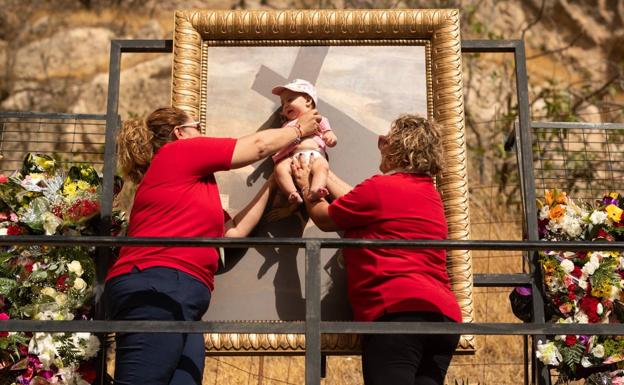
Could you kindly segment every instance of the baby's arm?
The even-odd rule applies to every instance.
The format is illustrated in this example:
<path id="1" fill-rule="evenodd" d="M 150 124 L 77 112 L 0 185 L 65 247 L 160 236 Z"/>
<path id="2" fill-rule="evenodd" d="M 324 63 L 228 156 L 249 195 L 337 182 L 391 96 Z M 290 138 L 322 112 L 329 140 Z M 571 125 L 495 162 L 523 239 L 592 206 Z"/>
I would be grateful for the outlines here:
<path id="1" fill-rule="evenodd" d="M 337 143 L 337 137 L 333 131 L 326 117 L 322 117 L 319 127 L 320 134 L 322 139 L 328 147 L 334 147 Z"/>
<path id="2" fill-rule="evenodd" d="M 337 137 L 334 133 L 333 131 L 326 131 L 322 134 L 322 138 L 325 143 L 328 147 L 334 147 L 337 143 Z"/>

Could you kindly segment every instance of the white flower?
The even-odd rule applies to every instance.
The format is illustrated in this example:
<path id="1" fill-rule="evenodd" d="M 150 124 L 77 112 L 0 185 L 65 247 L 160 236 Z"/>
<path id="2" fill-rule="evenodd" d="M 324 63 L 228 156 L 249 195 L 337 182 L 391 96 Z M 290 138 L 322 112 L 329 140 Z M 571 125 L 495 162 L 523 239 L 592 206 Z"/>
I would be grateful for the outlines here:
<path id="1" fill-rule="evenodd" d="M 609 299 L 612 301 L 613 301 L 618 298 L 619 298 L 620 292 L 620 288 L 615 285 L 612 285 L 611 287 L 611 291 L 609 295 Z M 621 283 L 623 281 L 620 281 L 620 285 Z"/>
<path id="2" fill-rule="evenodd" d="M 65 385 L 91 385 L 83 379 L 78 371 L 78 367 L 75 365 L 71 365 L 67 367 L 59 368 L 57 375 L 61 377 L 61 381 L 60 384 Z"/>
<path id="3" fill-rule="evenodd" d="M 589 323 L 588 316 L 582 311 L 580 311 L 574 315 L 574 320 L 578 323 L 585 324 Z"/>
<path id="4" fill-rule="evenodd" d="M 44 369 L 48 369 L 53 362 L 55 358 L 58 354 L 52 335 L 45 333 L 35 333 L 29 343 L 28 350 L 30 354 L 34 354 L 38 356 L 44 368 Z"/>
<path id="5" fill-rule="evenodd" d="M 55 289 L 50 287 L 44 287 L 41 291 L 40 293 L 43 295 L 49 296 L 50 297 L 55 298 L 57 293 Z"/>
<path id="6" fill-rule="evenodd" d="M 67 295 L 63 293 L 57 293 L 55 299 L 56 303 L 61 306 L 67 303 Z"/>
<path id="7" fill-rule="evenodd" d="M 62 224 L 62 220 L 52 213 L 50 212 L 45 212 L 42 216 L 43 226 L 46 235 L 51 235 L 55 234 L 58 228 Z"/>
<path id="8" fill-rule="evenodd" d="M 598 303 L 596 312 L 597 312 L 598 315 L 602 315 L 604 309 L 602 304 L 600 303 Z"/>
<path id="9" fill-rule="evenodd" d="M 565 215 L 562 221 L 561 226 L 564 231 L 572 238 L 577 238 L 582 234 L 583 230 L 582 223 L 579 218 L 573 217 L 569 215 Z"/>
<path id="10" fill-rule="evenodd" d="M 554 343 L 554 342 L 543 343 L 539 340 L 537 348 L 536 357 L 541 360 L 544 364 L 549 365 L 557 366 L 562 361 L 562 357 L 560 353 Z"/>
<path id="11" fill-rule="evenodd" d="M 570 274 L 574 269 L 574 265 L 573 262 L 567 259 L 566 259 L 561 262 L 561 267 L 566 274 Z"/>
<path id="12" fill-rule="evenodd" d="M 581 365 L 586 368 L 593 366 L 591 365 L 593 364 L 589 361 L 588 357 L 584 356 L 581 360 Z"/>
<path id="13" fill-rule="evenodd" d="M 591 352 L 595 357 L 600 358 L 604 357 L 605 351 L 604 346 L 601 344 L 597 344 L 591 351 Z"/>
<path id="14" fill-rule="evenodd" d="M 590 262 L 595 263 L 593 264 L 599 265 L 600 261 L 605 258 L 609 256 L 608 254 L 604 254 L 601 252 L 592 252 L 590 258 Z"/>
<path id="15" fill-rule="evenodd" d="M 0 236 L 7 235 L 7 233 L 8 229 L 6 228 L 0 228 Z"/>
<path id="16" fill-rule="evenodd" d="M 607 213 L 603 211 L 596 210 L 594 211 L 593 211 L 589 218 L 590 222 L 594 225 L 598 225 L 603 224 L 606 222 L 607 218 Z"/>
<path id="17" fill-rule="evenodd" d="M 89 359 L 94 357 L 98 354 L 100 347 L 100 342 L 98 338 L 94 335 L 90 335 L 86 344 L 84 355 L 85 359 Z"/>
<path id="18" fill-rule="evenodd" d="M 68 271 L 75 274 L 79 277 L 82 276 L 83 272 L 83 269 L 79 261 L 75 260 L 74 259 L 71 263 L 67 264 Z"/>
<path id="19" fill-rule="evenodd" d="M 45 311 L 35 314 L 33 318 L 36 320 L 57 320 L 59 315 L 58 313 L 49 310 L 45 310 Z"/>
<path id="20" fill-rule="evenodd" d="M 539 214 L 539 219 L 541 220 L 548 219 L 549 217 L 549 208 L 548 206 L 544 206 L 540 209 Z"/>
<path id="21" fill-rule="evenodd" d="M 86 282 L 81 278 L 79 277 L 75 279 L 74 282 L 73 288 L 81 292 L 84 291 L 87 286 Z"/>
<path id="22" fill-rule="evenodd" d="M 595 270 L 599 267 L 599 263 L 595 262 L 594 258 L 598 259 L 594 256 L 592 256 L 588 262 L 583 266 L 582 271 L 583 275 L 588 276 L 594 274 Z"/>
<path id="23" fill-rule="evenodd" d="M 578 285 L 581 289 L 586 290 L 587 290 L 588 286 L 588 283 L 586 279 L 580 279 L 578 283 Z"/>

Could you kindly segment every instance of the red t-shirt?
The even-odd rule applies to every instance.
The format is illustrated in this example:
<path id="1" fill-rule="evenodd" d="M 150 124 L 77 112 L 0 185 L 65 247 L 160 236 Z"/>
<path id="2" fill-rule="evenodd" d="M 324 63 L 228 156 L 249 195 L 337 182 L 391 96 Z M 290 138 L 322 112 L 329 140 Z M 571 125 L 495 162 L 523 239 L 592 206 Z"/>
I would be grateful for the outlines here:
<path id="1" fill-rule="evenodd" d="M 347 248 L 343 251 L 346 267 L 348 293 L 356 321 L 372 321 L 387 313 L 422 311 L 441 313 L 457 322 L 461 322 L 461 310 L 450 287 L 446 266 L 446 252 L 442 250 L 422 249 Z M 442 202 L 430 176 L 408 173 L 374 176 L 357 185 L 352 191 L 337 199 L 329 207 L 329 215 L 338 226 L 345 231 L 344 237 L 370 239 L 446 239 L 448 231 Z"/>
<path id="2" fill-rule="evenodd" d="M 190 139 L 179 140 L 166 144 L 154 156 L 149 167 L 136 192 L 130 218 L 128 236 L 135 237 L 222 237 L 224 232 L 224 213 L 221 205 L 218 188 L 213 173 L 219 171 L 230 169 L 236 139 L 199 137 Z M 119 275 L 128 273 L 135 267 L 142 269 L 159 266 L 174 268 L 190 274 L 205 283 L 212 292 L 214 285 L 214 274 L 218 265 L 218 251 L 212 247 L 122 247 L 118 259 L 108 273 L 107 280 Z"/>

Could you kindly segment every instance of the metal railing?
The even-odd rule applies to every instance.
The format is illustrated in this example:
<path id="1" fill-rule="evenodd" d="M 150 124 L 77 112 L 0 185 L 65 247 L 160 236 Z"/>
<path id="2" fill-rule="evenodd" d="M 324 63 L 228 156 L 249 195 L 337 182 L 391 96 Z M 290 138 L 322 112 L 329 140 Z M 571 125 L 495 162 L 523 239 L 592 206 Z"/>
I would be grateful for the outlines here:
<path id="1" fill-rule="evenodd" d="M 118 108 L 121 57 L 123 53 L 141 52 L 164 53 L 172 52 L 172 40 L 114 40 L 111 44 L 107 115 L 88 115 L 99 120 L 106 120 L 103 168 L 104 175 L 102 213 L 105 225 L 101 230 L 101 236 L 86 237 L 0 236 L 0 245 L 97 246 L 96 269 L 96 321 L 48 321 L 16 320 L 0 321 L 0 330 L 14 331 L 85 332 L 103 333 L 114 332 L 171 332 L 202 333 L 212 332 L 235 333 L 306 333 L 305 368 L 306 385 L 320 385 L 322 362 L 320 337 L 322 333 L 389 333 L 503 335 L 533 336 L 533 347 L 539 337 L 552 334 L 597 334 L 601 335 L 624 334 L 624 325 L 586 324 L 582 325 L 545 323 L 541 279 L 536 250 L 624 250 L 624 243 L 565 242 L 547 243 L 538 240 L 532 135 L 529 117 L 528 90 L 524 45 L 523 41 L 462 41 L 462 53 L 514 53 L 519 110 L 519 118 L 514 135 L 519 166 L 524 213 L 525 241 L 497 241 L 485 240 L 463 241 L 400 240 L 312 239 L 275 239 L 253 238 L 238 239 L 188 238 L 133 238 L 108 236 L 113 199 L 113 175 L 115 171 L 115 133 L 119 124 Z M 306 249 L 306 322 L 216 322 L 104 321 L 100 297 L 113 246 L 141 246 L 145 245 L 237 247 L 241 248 L 265 246 L 291 246 Z M 473 276 L 475 287 L 509 287 L 530 285 L 533 289 L 533 323 L 467 323 L 463 324 L 334 322 L 322 321 L 320 316 L 321 284 L 320 250 L 324 248 L 375 247 L 392 248 L 431 248 L 451 250 L 523 250 L 531 262 L 529 274 L 483 274 Z M 532 355 L 533 365 L 532 381 L 542 384 L 550 384 L 549 372 Z M 525 356 L 525 385 L 529 381 L 527 356 Z M 101 360 L 99 382 L 103 380 L 105 359 Z"/>
<path id="2" fill-rule="evenodd" d="M 201 247 L 205 246 L 239 248 L 266 246 L 289 246 L 305 248 L 306 278 L 306 313 L 305 322 L 263 322 L 259 321 L 239 322 L 224 321 L 220 322 L 158 321 L 110 321 L 104 320 L 82 321 L 50 321 L 12 320 L 0 321 L 0 330 L 10 331 L 65 332 L 89 332 L 98 333 L 121 332 L 206 333 L 215 332 L 234 333 L 306 333 L 305 376 L 307 385 L 319 385 L 321 378 L 321 333 L 398 334 L 402 333 L 427 334 L 523 335 L 538 336 L 556 334 L 590 334 L 603 335 L 624 334 L 624 324 L 556 324 L 540 322 L 520 324 L 516 323 L 467 323 L 463 324 L 420 322 L 330 322 L 321 320 L 321 263 L 320 252 L 321 248 L 367 247 L 461 250 L 521 250 L 526 251 L 547 250 L 611 250 L 624 251 L 624 242 L 567 242 L 474 240 L 470 241 L 444 240 L 392 240 L 303 238 L 288 238 L 284 239 L 258 238 L 227 239 L 221 238 L 141 238 L 98 236 L 74 237 L 42 236 L 6 236 L 0 238 L 0 246 L 21 245 L 42 245 L 59 247 L 80 246 L 96 246 L 109 248 L 113 246 L 164 246 Z"/>

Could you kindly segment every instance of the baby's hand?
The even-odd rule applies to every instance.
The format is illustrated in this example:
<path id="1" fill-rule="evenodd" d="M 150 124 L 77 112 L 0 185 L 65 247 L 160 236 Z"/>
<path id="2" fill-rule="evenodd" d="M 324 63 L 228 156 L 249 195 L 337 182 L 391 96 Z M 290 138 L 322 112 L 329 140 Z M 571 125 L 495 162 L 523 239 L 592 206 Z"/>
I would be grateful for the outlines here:
<path id="1" fill-rule="evenodd" d="M 328 147 L 334 147 L 337 143 L 337 136 L 332 132 L 334 131 L 325 131 L 327 132 L 323 133 L 322 138 L 325 143 Z"/>

